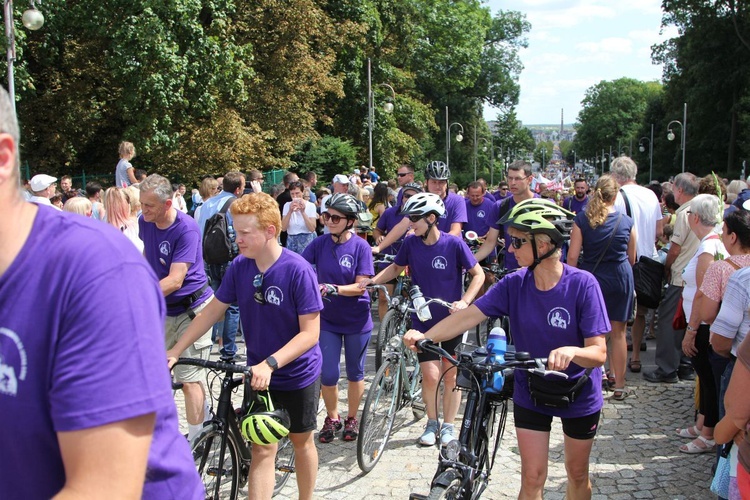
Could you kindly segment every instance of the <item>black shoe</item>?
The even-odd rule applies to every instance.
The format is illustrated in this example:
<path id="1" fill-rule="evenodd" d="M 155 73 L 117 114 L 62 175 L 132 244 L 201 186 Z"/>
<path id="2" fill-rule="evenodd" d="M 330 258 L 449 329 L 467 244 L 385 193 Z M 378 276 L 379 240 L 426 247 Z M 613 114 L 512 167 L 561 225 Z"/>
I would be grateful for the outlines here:
<path id="1" fill-rule="evenodd" d="M 680 380 L 691 381 L 695 380 L 696 376 L 694 369 L 691 365 L 684 364 L 680 364 L 677 373 Z"/>
<path id="2" fill-rule="evenodd" d="M 647 345 L 645 341 L 642 341 L 641 345 L 640 346 L 640 351 L 644 352 L 647 351 Z"/>
<path id="3" fill-rule="evenodd" d="M 658 368 L 652 371 L 644 371 L 642 374 L 644 379 L 650 382 L 659 383 L 677 383 L 679 380 L 677 373 L 673 372 L 667 375 Z"/>

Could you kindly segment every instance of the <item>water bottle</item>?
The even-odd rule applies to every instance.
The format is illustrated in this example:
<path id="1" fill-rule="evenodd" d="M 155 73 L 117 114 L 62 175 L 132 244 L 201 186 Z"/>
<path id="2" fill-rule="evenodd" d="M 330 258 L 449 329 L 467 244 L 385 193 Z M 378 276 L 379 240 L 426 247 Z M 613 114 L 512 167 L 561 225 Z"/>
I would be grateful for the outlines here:
<path id="1" fill-rule="evenodd" d="M 490 332 L 487 341 L 487 347 L 488 353 L 487 362 L 493 364 L 505 362 L 505 354 L 507 347 L 507 341 L 506 332 L 500 327 L 494 327 Z M 485 388 L 487 393 L 499 393 L 503 390 L 504 380 L 502 371 L 493 373 L 491 385 Z"/>
<path id="2" fill-rule="evenodd" d="M 414 284 L 409 291 L 409 295 L 412 301 L 413 306 L 416 310 L 417 316 L 421 322 L 426 322 L 432 319 L 431 313 L 428 307 L 422 307 L 426 302 L 419 286 Z"/>

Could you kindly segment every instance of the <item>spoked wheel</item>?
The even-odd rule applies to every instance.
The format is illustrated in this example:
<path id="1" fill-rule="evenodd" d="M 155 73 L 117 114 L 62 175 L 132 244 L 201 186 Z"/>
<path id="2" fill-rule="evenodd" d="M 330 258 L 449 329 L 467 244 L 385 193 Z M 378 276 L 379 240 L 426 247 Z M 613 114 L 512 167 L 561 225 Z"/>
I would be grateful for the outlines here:
<path id="1" fill-rule="evenodd" d="M 366 473 L 372 470 L 379 460 L 383 453 L 392 429 L 399 403 L 401 393 L 400 368 L 398 358 L 391 358 L 382 365 L 375 376 L 368 392 L 362 414 L 357 445 L 357 458 L 360 469 Z"/>
<path id="2" fill-rule="evenodd" d="M 228 499 L 233 500 L 237 498 L 240 480 L 238 447 L 232 435 L 219 430 L 214 424 L 203 429 L 194 442 L 192 450 L 195 465 L 205 488 L 206 500 Z M 226 441 L 222 443 L 222 436 L 226 436 Z"/>
<path id="3" fill-rule="evenodd" d="M 274 496 L 281 492 L 289 479 L 290 475 L 294 472 L 295 456 L 294 449 L 292 444 L 288 437 L 284 437 L 278 444 L 278 448 L 275 463 L 275 483 L 273 493 Z"/>
<path id="4" fill-rule="evenodd" d="M 400 320 L 400 313 L 394 309 L 389 309 L 384 316 L 379 328 L 376 339 L 375 364 L 375 369 L 378 370 L 383 362 L 383 355 L 389 340 L 397 334 Z"/>
<path id="5" fill-rule="evenodd" d="M 455 478 L 447 487 L 439 485 L 434 486 L 427 497 L 427 500 L 451 500 L 460 499 L 461 482 L 460 478 Z"/>

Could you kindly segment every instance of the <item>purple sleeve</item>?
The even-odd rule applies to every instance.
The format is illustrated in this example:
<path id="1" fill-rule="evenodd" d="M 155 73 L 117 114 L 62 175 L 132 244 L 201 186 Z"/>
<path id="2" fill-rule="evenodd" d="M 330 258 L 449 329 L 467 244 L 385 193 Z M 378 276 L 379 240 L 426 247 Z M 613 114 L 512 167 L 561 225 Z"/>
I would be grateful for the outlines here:
<path id="1" fill-rule="evenodd" d="M 317 278 L 311 266 L 300 266 L 295 278 L 292 292 L 298 316 L 321 311 L 323 307 L 322 297 L 318 289 L 318 285 Z"/>
<path id="2" fill-rule="evenodd" d="M 399 266 L 404 267 L 408 265 L 408 260 L 410 249 L 413 240 L 411 240 L 417 236 L 412 235 L 406 237 L 394 259 L 394 263 Z"/>
<path id="3" fill-rule="evenodd" d="M 235 283 L 236 273 L 241 266 L 240 264 L 242 257 L 237 257 L 226 270 L 219 289 L 215 291 L 215 295 L 216 299 L 225 304 L 232 304 L 237 302 L 238 300 Z"/>
<path id="4" fill-rule="evenodd" d="M 579 319 L 578 324 L 579 330 L 584 338 L 598 336 L 608 333 L 612 328 L 606 313 L 606 307 L 599 284 L 591 274 L 587 273 L 583 273 L 586 277 L 582 280 L 578 294 L 577 302 Z"/>
<path id="5" fill-rule="evenodd" d="M 492 317 L 497 317 L 504 316 L 509 314 L 509 305 L 508 294 L 510 279 L 511 278 L 507 277 L 502 279 L 494 285 L 481 297 L 474 302 L 474 303 L 485 316 Z"/>
<path id="6" fill-rule="evenodd" d="M 462 239 L 457 237 L 458 241 L 458 255 L 459 261 L 465 270 L 469 270 L 473 268 L 477 263 L 476 259 L 466 243 Z"/>
<path id="7" fill-rule="evenodd" d="M 462 198 L 457 195 L 455 195 L 454 209 L 451 223 L 464 223 L 468 222 L 467 212 L 466 208 L 466 204 Z"/>
<path id="8" fill-rule="evenodd" d="M 491 229 L 495 229 L 499 231 L 503 231 L 501 227 L 498 223 L 499 218 L 499 208 L 503 200 L 504 199 L 500 199 L 492 205 L 488 215 L 488 224 Z"/>
<path id="9" fill-rule="evenodd" d="M 387 232 L 387 225 L 386 220 L 390 215 L 390 214 L 387 209 L 378 219 L 376 224 L 376 228 L 382 232 L 385 233 Z"/>
<path id="10" fill-rule="evenodd" d="M 367 244 L 363 241 L 364 244 L 358 245 L 357 267 L 355 271 L 355 276 L 374 276 L 374 269 L 372 252 Z"/>
<path id="11" fill-rule="evenodd" d="M 315 238 L 303 251 L 301 255 L 304 259 L 312 265 L 316 265 L 316 253 L 318 242 L 318 238 Z"/>
<path id="12" fill-rule="evenodd" d="M 180 236 L 178 241 L 174 242 L 174 253 L 172 259 L 172 263 L 187 263 L 192 265 L 197 263 L 198 250 L 200 243 L 199 233 L 196 231 L 191 229 L 183 232 Z"/>

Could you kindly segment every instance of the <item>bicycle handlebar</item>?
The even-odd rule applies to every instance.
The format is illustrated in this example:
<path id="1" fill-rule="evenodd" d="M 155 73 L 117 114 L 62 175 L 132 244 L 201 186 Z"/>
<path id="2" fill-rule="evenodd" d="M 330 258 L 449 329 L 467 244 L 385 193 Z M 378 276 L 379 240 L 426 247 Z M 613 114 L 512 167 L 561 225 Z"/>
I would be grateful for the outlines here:
<path id="1" fill-rule="evenodd" d="M 235 373 L 241 373 L 247 375 L 252 375 L 251 366 L 240 365 L 218 361 L 213 361 L 195 358 L 180 358 L 174 363 L 173 367 L 179 365 L 185 365 L 196 366 L 213 370 Z"/>

